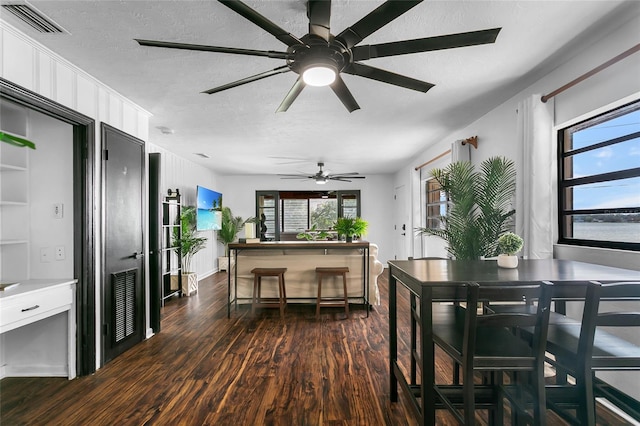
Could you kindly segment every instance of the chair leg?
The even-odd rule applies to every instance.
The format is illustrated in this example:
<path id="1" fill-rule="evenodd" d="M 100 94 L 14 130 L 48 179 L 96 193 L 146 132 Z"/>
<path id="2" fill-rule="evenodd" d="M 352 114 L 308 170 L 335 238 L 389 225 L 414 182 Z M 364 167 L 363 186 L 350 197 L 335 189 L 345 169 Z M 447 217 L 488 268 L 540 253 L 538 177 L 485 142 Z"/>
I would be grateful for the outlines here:
<path id="1" fill-rule="evenodd" d="M 260 299 L 260 291 L 261 283 L 260 278 L 258 275 L 254 275 L 253 297 L 252 310 L 251 308 L 252 314 L 252 315 L 255 314 L 255 307 L 258 302 Z"/>
<path id="2" fill-rule="evenodd" d="M 280 317 L 284 317 L 284 315 L 286 304 L 286 294 L 284 282 L 284 275 L 282 274 L 278 276 L 279 295 L 280 313 Z"/>
<path id="3" fill-rule="evenodd" d="M 475 396 L 473 366 L 465 366 L 463 373 L 463 395 L 464 419 L 465 425 L 475 425 Z"/>
<path id="4" fill-rule="evenodd" d="M 322 276 L 320 273 L 318 276 L 318 289 L 316 307 L 316 319 L 320 319 L 320 306 L 321 296 L 322 280 Z"/>
<path id="5" fill-rule="evenodd" d="M 349 318 L 349 304 L 347 290 L 347 282 L 346 273 L 342 273 L 343 283 L 343 293 L 345 301 L 345 313 L 347 318 Z"/>

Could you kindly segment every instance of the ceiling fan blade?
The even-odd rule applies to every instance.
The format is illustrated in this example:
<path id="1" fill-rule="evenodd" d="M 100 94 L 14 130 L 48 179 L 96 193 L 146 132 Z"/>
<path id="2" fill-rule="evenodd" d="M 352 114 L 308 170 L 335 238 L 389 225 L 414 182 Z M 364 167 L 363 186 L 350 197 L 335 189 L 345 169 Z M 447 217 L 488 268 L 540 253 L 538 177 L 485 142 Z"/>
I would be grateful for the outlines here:
<path id="1" fill-rule="evenodd" d="M 484 30 L 476 31 L 446 35 L 394 42 L 371 45 L 357 46 L 352 49 L 353 55 L 355 61 L 364 60 L 374 58 L 424 52 L 447 49 L 494 43 L 501 29 L 502 28 L 496 28 Z"/>
<path id="2" fill-rule="evenodd" d="M 265 78 L 290 71 L 289 67 L 285 64 L 284 66 L 278 67 L 272 70 L 268 71 L 252 76 L 230 83 L 220 86 L 201 92 L 202 93 L 212 94 L 242 85 Z"/>
<path id="3" fill-rule="evenodd" d="M 235 0 L 217 0 L 256 25 L 260 27 L 274 36 L 279 40 L 289 46 L 304 44 L 301 40 L 289 33 L 241 1 Z"/>
<path id="4" fill-rule="evenodd" d="M 384 70 L 355 62 L 342 72 L 363 77 L 394 85 L 418 91 L 425 93 L 434 86 L 433 84 L 394 73 L 389 71 Z"/>
<path id="5" fill-rule="evenodd" d="M 309 0 L 307 4 L 307 13 L 309 20 L 309 34 L 318 36 L 328 42 L 330 38 L 330 24 L 331 4 L 331 0 Z"/>
<path id="6" fill-rule="evenodd" d="M 336 38 L 340 40 L 345 44 L 348 49 L 361 42 L 363 39 L 403 14 L 418 4 L 423 0 L 417 0 L 415 1 L 387 1 L 371 12 L 352 26 L 341 32 Z"/>
<path id="7" fill-rule="evenodd" d="M 222 47 L 205 45 L 201 45 L 180 43 L 139 39 L 133 39 L 142 46 L 167 48 L 188 50 L 195 51 L 201 51 L 236 54 L 265 57 L 281 59 L 286 59 L 290 56 L 287 52 L 267 51 L 246 49 Z"/>
<path id="8" fill-rule="evenodd" d="M 357 172 L 348 172 L 346 173 L 338 173 L 333 176 L 338 177 L 350 176 L 359 175 L 359 173 Z"/>
<path id="9" fill-rule="evenodd" d="M 360 107 L 340 76 L 341 75 L 337 75 L 335 81 L 330 86 L 334 92 L 338 97 L 350 113 L 356 110 L 360 109 Z"/>
<path id="10" fill-rule="evenodd" d="M 367 177 L 363 176 L 349 176 L 337 175 L 336 176 L 332 176 L 329 178 L 335 180 L 346 179 L 364 179 Z"/>
<path id="11" fill-rule="evenodd" d="M 288 109 L 305 87 L 305 84 L 300 75 L 276 111 L 277 112 L 286 112 Z"/>

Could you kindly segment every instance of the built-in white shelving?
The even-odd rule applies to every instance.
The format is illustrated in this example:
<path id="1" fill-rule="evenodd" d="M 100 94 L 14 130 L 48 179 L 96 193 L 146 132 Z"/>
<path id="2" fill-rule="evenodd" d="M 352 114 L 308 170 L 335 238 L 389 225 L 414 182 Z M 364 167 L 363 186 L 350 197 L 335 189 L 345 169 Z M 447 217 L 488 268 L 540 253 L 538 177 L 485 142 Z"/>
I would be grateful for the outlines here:
<path id="1" fill-rule="evenodd" d="M 16 281 L 29 279 L 29 153 L 30 149 L 0 142 L 0 281 Z M 28 138 L 28 114 L 26 110 L 18 105 L 3 101 L 0 105 L 0 130 L 5 133 L 21 137 Z"/>

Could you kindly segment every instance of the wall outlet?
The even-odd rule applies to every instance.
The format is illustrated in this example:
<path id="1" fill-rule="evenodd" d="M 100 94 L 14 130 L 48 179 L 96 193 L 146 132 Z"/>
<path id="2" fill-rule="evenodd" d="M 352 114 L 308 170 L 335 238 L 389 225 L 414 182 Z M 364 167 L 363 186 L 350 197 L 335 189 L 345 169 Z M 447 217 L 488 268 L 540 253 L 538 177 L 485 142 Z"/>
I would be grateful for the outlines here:
<path id="1" fill-rule="evenodd" d="M 57 219 L 62 219 L 63 217 L 64 212 L 63 211 L 64 208 L 63 203 L 58 203 L 54 204 L 54 217 Z"/>
<path id="2" fill-rule="evenodd" d="M 65 258 L 65 247 L 63 246 L 56 246 L 55 249 L 55 258 L 57 261 L 66 259 Z"/>
<path id="3" fill-rule="evenodd" d="M 46 263 L 51 262 L 53 255 L 52 249 L 49 247 L 45 247 L 40 249 L 40 262 L 42 263 Z"/>

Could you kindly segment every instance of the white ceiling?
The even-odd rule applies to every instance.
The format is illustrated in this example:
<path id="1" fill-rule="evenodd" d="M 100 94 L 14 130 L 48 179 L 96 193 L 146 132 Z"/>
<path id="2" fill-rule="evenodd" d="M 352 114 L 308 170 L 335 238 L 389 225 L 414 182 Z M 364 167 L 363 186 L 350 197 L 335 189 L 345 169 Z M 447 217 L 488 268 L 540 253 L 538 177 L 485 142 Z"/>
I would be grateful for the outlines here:
<path id="1" fill-rule="evenodd" d="M 600 25 L 635 2 L 610 1 L 425 1 L 362 41 L 362 45 L 503 27 L 495 44 L 368 60 L 367 64 L 436 84 L 426 94 L 343 73 L 343 79 L 362 109 L 349 114 L 330 88 L 306 88 L 286 113 L 274 113 L 298 76 L 289 72 L 207 96 L 199 92 L 284 65 L 284 60 L 257 57 L 145 47 L 141 47 L 132 39 L 136 38 L 252 49 L 284 51 L 287 47 L 271 35 L 216 1 L 34 1 L 29 2 L 63 27 L 71 35 L 43 35 L 29 29 L 5 13 L 2 18 L 152 113 L 150 124 L 150 142 L 223 174 L 263 174 L 316 172 L 315 162 L 322 160 L 333 173 L 357 171 L 363 174 L 394 172 L 434 142 L 471 122 L 530 84 L 544 72 L 558 65 L 566 49 L 578 47 L 584 30 Z M 304 0 L 282 0 L 278 1 L 246 1 L 247 4 L 298 38 L 309 31 Z M 336 34 L 356 22 L 383 2 L 370 0 L 335 0 L 332 5 L 331 33 Z M 161 134 L 161 125 L 175 130 L 172 135 Z M 204 160 L 193 153 L 205 153 L 212 158 Z"/>

